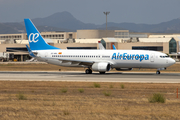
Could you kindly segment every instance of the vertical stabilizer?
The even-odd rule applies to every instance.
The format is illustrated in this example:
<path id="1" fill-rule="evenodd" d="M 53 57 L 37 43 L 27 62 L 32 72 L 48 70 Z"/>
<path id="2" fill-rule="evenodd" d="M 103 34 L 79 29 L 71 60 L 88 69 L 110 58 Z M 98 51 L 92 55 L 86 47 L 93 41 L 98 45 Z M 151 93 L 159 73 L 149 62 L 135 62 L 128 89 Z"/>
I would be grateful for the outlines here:
<path id="1" fill-rule="evenodd" d="M 113 45 L 112 45 L 114 50 L 116 50 L 116 47 Z"/>
<path id="2" fill-rule="evenodd" d="M 104 46 L 102 45 L 101 41 L 98 41 L 99 49 L 101 50 L 105 50 Z"/>
<path id="3" fill-rule="evenodd" d="M 37 29 L 30 19 L 24 19 L 24 21 L 26 29 L 28 39 L 30 47 L 30 48 L 32 51 L 35 50 L 45 50 L 60 49 L 53 46 L 49 45 L 44 41 L 43 37 L 42 37 Z"/>

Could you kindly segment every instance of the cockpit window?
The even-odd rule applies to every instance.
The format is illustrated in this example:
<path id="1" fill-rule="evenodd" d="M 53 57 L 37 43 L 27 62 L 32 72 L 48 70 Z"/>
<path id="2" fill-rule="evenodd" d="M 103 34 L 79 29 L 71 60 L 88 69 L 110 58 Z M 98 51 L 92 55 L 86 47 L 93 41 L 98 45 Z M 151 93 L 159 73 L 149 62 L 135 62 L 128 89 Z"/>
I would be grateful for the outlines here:
<path id="1" fill-rule="evenodd" d="M 166 55 L 164 56 L 159 56 L 162 58 L 166 58 L 170 56 Z"/>

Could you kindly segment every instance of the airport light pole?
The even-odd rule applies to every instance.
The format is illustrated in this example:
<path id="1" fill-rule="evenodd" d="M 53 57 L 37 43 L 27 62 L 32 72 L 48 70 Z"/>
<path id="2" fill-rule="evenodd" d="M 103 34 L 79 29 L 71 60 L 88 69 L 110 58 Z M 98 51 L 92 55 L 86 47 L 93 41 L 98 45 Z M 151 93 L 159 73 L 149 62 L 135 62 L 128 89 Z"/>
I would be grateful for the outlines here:
<path id="1" fill-rule="evenodd" d="M 106 16 L 106 31 L 107 29 L 107 15 L 111 12 L 103 12 Z"/>
<path id="2" fill-rule="evenodd" d="M 106 37 L 108 37 L 107 34 L 107 15 L 111 12 L 103 12 L 106 16 Z"/>

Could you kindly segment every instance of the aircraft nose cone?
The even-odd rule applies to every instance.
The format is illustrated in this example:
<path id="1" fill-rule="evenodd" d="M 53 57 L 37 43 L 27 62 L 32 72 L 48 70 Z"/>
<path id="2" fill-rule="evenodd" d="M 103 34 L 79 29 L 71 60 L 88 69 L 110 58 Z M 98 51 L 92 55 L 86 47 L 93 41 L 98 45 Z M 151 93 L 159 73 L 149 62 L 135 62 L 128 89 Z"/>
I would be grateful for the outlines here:
<path id="1" fill-rule="evenodd" d="M 169 63 L 174 64 L 177 62 L 173 59 L 170 59 Z"/>

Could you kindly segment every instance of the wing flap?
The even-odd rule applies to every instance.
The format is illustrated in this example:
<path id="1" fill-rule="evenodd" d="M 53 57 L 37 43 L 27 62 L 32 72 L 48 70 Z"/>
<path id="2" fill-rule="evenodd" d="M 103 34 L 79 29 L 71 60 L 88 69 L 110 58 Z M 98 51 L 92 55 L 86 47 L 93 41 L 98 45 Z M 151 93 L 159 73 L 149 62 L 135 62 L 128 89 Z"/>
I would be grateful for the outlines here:
<path id="1" fill-rule="evenodd" d="M 69 60 L 61 59 L 60 59 L 58 60 L 63 62 L 61 63 L 66 63 L 71 62 L 71 64 L 87 65 L 90 66 L 95 62 L 91 61 L 86 61 L 72 60 L 67 59 Z"/>

